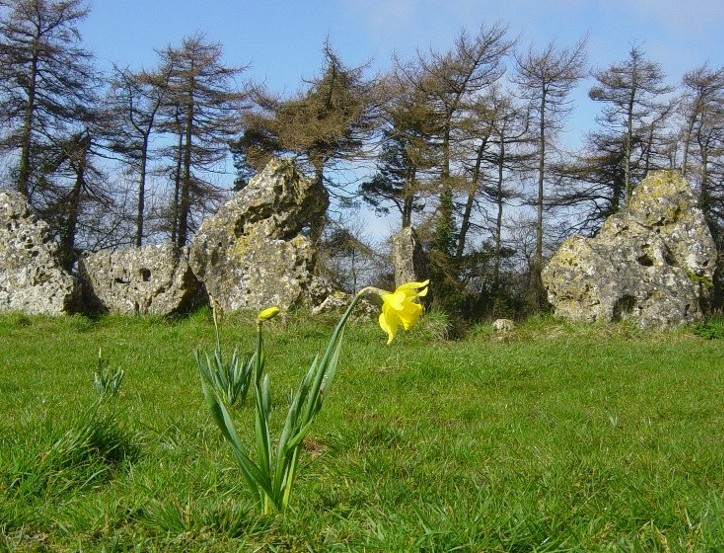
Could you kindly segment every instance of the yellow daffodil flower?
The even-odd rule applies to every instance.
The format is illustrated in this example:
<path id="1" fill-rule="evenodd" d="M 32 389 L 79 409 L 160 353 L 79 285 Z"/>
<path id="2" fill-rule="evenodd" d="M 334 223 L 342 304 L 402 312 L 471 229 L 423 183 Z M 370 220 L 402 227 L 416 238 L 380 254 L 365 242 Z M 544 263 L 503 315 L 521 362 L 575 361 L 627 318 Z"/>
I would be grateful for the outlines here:
<path id="1" fill-rule="evenodd" d="M 406 330 L 412 327 L 419 319 L 423 310 L 422 305 L 415 300 L 426 295 L 429 279 L 422 282 L 411 282 L 401 285 L 393 292 L 382 292 L 381 297 L 383 302 L 382 311 L 379 317 L 380 328 L 388 334 L 388 345 L 394 339 L 400 325 Z"/>
<path id="2" fill-rule="evenodd" d="M 276 316 L 280 311 L 279 307 L 274 306 L 265 309 L 258 313 L 257 317 L 257 321 L 260 322 L 269 320 Z"/>

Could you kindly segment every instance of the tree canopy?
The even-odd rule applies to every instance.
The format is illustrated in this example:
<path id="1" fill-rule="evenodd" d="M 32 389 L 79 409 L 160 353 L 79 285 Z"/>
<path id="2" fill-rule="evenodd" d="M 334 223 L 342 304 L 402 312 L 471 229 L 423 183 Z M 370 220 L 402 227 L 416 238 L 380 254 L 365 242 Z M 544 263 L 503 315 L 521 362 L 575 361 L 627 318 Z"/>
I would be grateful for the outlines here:
<path id="1" fill-rule="evenodd" d="M 89 13 L 90 3 L 83 0 L 0 0 L 0 154 L 5 173 L 2 185 L 22 192 L 49 222 L 69 268 L 81 248 L 119 247 L 169 241 L 180 247 L 189 243 L 201 220 L 236 189 L 242 188 L 274 156 L 292 157 L 306 174 L 330 190 L 337 224 L 311 228 L 313 240 L 329 249 L 328 261 L 340 272 L 336 281 L 359 283 L 365 266 L 375 280 L 386 281 L 390 274 L 362 233 L 349 227 L 349 209 L 363 205 L 387 219 L 389 230 L 414 227 L 432 261 L 432 287 L 443 309 L 508 315 L 547 308 L 538 276 L 548 254 L 571 232 L 595 233 L 606 218 L 624 207 L 635 185 L 655 169 L 680 169 L 694 188 L 720 251 L 724 249 L 724 69 L 703 64 L 688 71 L 679 83 L 670 83 L 659 64 L 634 43 L 625 59 L 589 69 L 585 38 L 572 45 L 518 46 L 506 24 L 481 25 L 474 34 L 462 30 L 448 48 L 418 51 L 410 60 L 394 55 L 387 71 L 371 75 L 371 65 L 349 66 L 327 40 L 322 44 L 320 73 L 301 82 L 299 92 L 284 95 L 246 79 L 245 67 L 225 61 L 223 47 L 198 32 L 158 51 L 150 69 L 115 66 L 108 76 L 95 70 L 92 53 L 84 48 L 78 25 Z M 585 77 L 594 79 L 588 98 L 598 106 L 597 126 L 576 145 L 562 145 L 561 133 L 576 106 L 571 99 Z M 233 185 L 224 166 L 233 157 L 236 173 Z M 717 282 L 718 305 L 724 304 L 724 282 Z"/>

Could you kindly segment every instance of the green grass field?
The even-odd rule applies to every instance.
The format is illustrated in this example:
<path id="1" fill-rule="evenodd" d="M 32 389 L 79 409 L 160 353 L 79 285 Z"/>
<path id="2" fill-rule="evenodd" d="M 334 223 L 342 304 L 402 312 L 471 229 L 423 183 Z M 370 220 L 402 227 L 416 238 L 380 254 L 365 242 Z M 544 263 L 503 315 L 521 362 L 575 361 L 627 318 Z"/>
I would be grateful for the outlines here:
<path id="1" fill-rule="evenodd" d="M 445 319 L 434 313 L 386 347 L 386 337 L 373 322 L 355 321 L 348 328 L 336 381 L 306 442 L 289 512 L 283 517 L 260 517 L 226 441 L 210 417 L 201 392 L 193 350 L 214 348 L 214 332 L 209 311 L 202 311 L 184 319 L 1 316 L 0 327 L 0 551 L 180 551 L 387 551 L 391 552 L 724 551 L 724 320 L 663 332 L 643 331 L 627 324 L 585 326 L 535 318 L 523 324 L 507 340 L 496 340 L 487 326 L 473 327 L 461 341 L 445 341 Z M 310 319 L 305 313 L 293 313 L 267 323 L 265 336 L 276 428 L 282 425 L 288 396 L 328 338 L 337 318 Z M 126 371 L 119 394 L 99 402 L 92 382 L 99 346 L 110 365 Z M 222 346 L 253 350 L 254 315 L 239 315 L 221 322 Z M 253 402 L 231 409 L 243 438 L 253 440 Z"/>

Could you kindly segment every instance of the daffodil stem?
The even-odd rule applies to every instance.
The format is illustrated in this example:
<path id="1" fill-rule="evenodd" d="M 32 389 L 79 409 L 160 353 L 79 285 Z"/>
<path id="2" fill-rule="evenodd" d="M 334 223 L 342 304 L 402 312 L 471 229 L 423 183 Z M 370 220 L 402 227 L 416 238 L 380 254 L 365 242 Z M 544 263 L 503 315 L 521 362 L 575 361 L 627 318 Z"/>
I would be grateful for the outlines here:
<path id="1" fill-rule="evenodd" d="M 379 297 L 383 294 L 388 293 L 387 291 L 373 286 L 368 286 L 359 291 L 353 302 L 355 304 L 357 300 L 363 296 L 370 295 L 374 295 Z"/>
<path id="2" fill-rule="evenodd" d="M 325 357 L 327 357 L 335 347 L 338 340 L 338 336 L 343 330 L 354 309 L 361 298 L 366 295 L 372 293 L 377 293 L 378 289 L 374 287 L 366 287 L 359 291 L 352 300 L 337 325 L 325 351 Z"/>
<path id="3" fill-rule="evenodd" d="M 257 388 L 260 383 L 261 379 L 262 357 L 262 349 L 263 345 L 262 332 L 262 321 L 257 321 L 257 343 L 255 363 L 254 375 Z"/>
<path id="4" fill-rule="evenodd" d="M 220 336 L 218 324 L 217 313 L 216 309 L 212 304 L 212 314 L 215 331 L 216 345 L 216 349 L 220 356 Z"/>

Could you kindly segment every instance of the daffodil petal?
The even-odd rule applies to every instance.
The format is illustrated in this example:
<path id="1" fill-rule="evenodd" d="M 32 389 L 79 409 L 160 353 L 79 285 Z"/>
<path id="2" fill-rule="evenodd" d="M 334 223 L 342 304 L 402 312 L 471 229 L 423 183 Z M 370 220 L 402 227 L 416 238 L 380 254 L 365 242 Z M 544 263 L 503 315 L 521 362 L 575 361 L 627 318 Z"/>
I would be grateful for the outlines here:
<path id="1" fill-rule="evenodd" d="M 409 302 L 405 307 L 404 311 L 398 314 L 399 317 L 404 329 L 407 330 L 416 324 L 419 319 L 423 309 L 421 305 L 416 303 Z"/>
<path id="2" fill-rule="evenodd" d="M 415 301 L 419 297 L 426 296 L 429 279 L 422 282 L 409 282 L 401 285 L 393 292 L 385 292 L 380 294 L 382 301 L 382 312 L 379 317 L 380 328 L 388 334 L 388 345 L 393 340 L 401 324 L 406 331 L 416 324 L 422 314 L 423 308 L 421 304 Z"/>
<path id="3" fill-rule="evenodd" d="M 407 295 L 402 291 L 396 290 L 395 292 L 390 294 L 386 294 L 382 297 L 384 305 L 388 306 L 396 311 L 400 311 L 404 309 L 406 301 L 409 301 Z"/>
<path id="4" fill-rule="evenodd" d="M 379 324 L 382 330 L 388 334 L 388 339 L 387 344 L 391 343 L 395 336 L 397 331 L 397 321 L 390 321 L 383 310 L 379 317 Z"/>
<path id="5" fill-rule="evenodd" d="M 416 290 L 427 287 L 429 284 L 429 279 L 422 282 L 411 282 L 405 283 L 399 286 L 396 291 L 405 290 Z"/>

